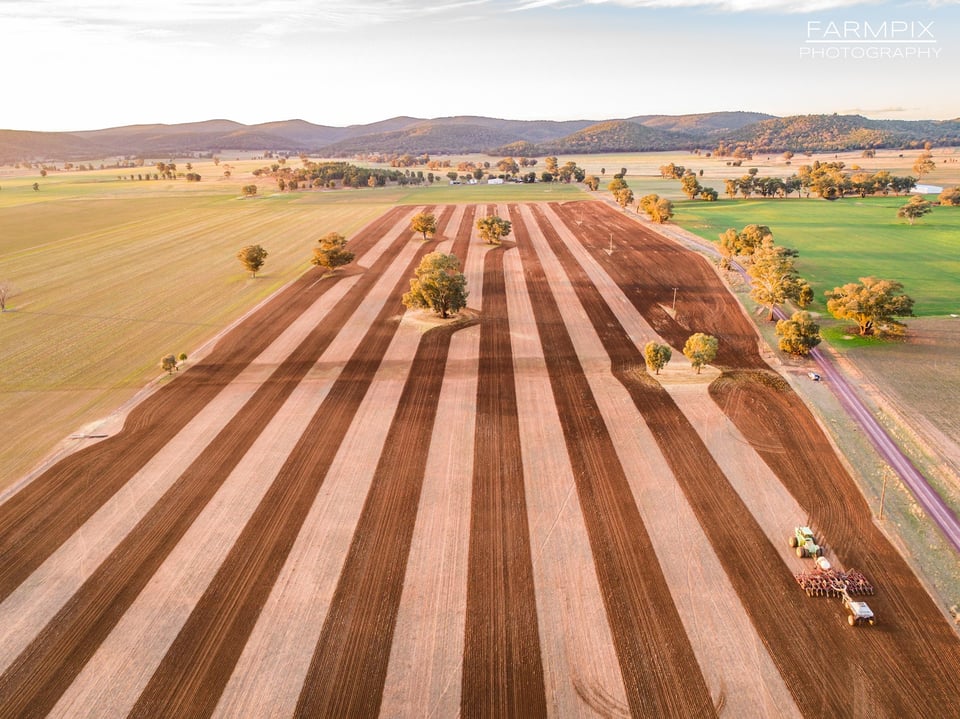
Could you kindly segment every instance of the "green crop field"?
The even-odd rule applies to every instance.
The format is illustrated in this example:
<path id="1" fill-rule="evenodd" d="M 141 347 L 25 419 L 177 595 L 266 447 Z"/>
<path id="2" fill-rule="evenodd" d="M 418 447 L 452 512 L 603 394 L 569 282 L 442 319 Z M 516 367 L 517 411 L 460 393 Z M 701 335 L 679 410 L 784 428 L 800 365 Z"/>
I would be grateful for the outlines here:
<path id="1" fill-rule="evenodd" d="M 960 208 L 939 206 L 913 226 L 896 217 L 897 209 L 906 203 L 906 197 L 887 197 L 861 199 L 849 197 L 832 202 L 815 199 L 779 199 L 721 200 L 714 203 L 684 200 L 675 203 L 675 222 L 706 239 L 716 241 L 719 233 L 730 227 L 741 229 L 748 223 L 769 225 L 777 243 L 799 250 L 798 270 L 814 287 L 816 299 L 812 309 L 825 313 L 824 291 L 869 275 L 902 282 L 906 293 L 915 299 L 915 313 L 924 316 L 937 316 L 960 312 Z"/>

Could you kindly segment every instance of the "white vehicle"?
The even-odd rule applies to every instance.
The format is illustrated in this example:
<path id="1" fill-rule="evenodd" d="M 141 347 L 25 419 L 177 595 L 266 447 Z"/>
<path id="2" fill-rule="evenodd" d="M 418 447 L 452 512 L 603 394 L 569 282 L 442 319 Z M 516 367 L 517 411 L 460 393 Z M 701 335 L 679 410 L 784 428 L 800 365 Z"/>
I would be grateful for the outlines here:
<path id="1" fill-rule="evenodd" d="M 850 626 L 857 626 L 863 624 L 872 626 L 877 622 L 873 613 L 866 602 L 852 599 L 845 590 L 841 596 L 844 607 L 848 610 L 849 614 L 847 619 Z"/>

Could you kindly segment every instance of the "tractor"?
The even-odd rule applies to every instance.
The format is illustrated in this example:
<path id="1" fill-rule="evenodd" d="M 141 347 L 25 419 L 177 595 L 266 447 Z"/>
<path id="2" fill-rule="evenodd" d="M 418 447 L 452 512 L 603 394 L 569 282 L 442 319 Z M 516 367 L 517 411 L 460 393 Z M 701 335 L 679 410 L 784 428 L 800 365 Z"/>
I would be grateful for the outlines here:
<path id="1" fill-rule="evenodd" d="M 813 531 L 808 526 L 797 526 L 794 531 L 789 540 L 790 547 L 795 548 L 798 557 L 802 558 L 807 557 L 817 558 L 823 555 L 823 549 L 816 543 Z"/>

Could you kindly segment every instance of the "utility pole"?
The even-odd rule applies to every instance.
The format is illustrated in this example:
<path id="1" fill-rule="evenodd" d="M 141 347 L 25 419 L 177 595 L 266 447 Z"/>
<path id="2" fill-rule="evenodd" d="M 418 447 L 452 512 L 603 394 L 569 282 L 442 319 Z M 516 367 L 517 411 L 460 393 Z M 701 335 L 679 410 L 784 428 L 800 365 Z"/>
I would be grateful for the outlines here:
<path id="1" fill-rule="evenodd" d="M 887 473 L 885 470 L 883 476 L 883 481 L 880 500 L 880 506 L 879 510 L 878 519 L 882 521 L 883 517 L 884 504 L 886 487 L 887 483 Z"/>

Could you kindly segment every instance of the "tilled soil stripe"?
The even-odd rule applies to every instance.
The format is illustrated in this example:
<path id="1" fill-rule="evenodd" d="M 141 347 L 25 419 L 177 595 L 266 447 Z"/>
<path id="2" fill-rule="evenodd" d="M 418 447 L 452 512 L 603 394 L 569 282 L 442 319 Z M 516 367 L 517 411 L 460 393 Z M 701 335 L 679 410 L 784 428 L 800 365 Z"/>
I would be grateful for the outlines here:
<path id="1" fill-rule="evenodd" d="M 477 400 L 477 412 L 472 493 L 465 638 L 460 712 L 463 717 L 546 717 L 547 707 L 537 622 L 526 507 L 510 335 L 503 275 L 503 247 L 485 255 Z"/>
<path id="2" fill-rule="evenodd" d="M 336 377 L 337 370 L 350 357 L 417 248 L 410 242 L 394 264 L 379 280 L 310 371 L 261 434 L 245 459 L 233 472 L 122 619 L 55 708 L 53 715 L 75 716 L 89 712 L 125 716 L 182 627 L 192 609 L 209 584 L 218 567 L 293 448 Z M 104 685 L 110 690 L 97 698 Z"/>
<path id="3" fill-rule="evenodd" d="M 294 714 L 299 717 L 336 716 L 375 716 L 379 710 L 417 511 L 451 336 L 457 326 L 448 326 L 427 330 L 420 342 L 365 503 L 354 534 L 354 538 Z"/>
<path id="4" fill-rule="evenodd" d="M 403 323 L 389 350 L 324 481 L 322 492 L 315 503 L 290 553 L 217 706 L 215 717 L 292 715 L 348 551 L 354 526 L 358 519 L 403 386 L 403 379 L 394 368 L 407 367 L 416 350 L 420 334 L 415 326 Z M 463 206 L 440 213 L 437 247 L 450 244 L 445 236 L 465 224 L 469 236 L 469 218 L 464 219 Z"/>
<path id="5" fill-rule="evenodd" d="M 16 657 L 142 518 L 147 509 L 154 504 L 203 450 L 209 439 L 223 429 L 230 417 L 239 411 L 265 379 L 260 375 L 266 374 L 309 334 L 310 327 L 318 322 L 330 308 L 358 278 L 346 278 L 325 294 L 296 322 L 292 323 L 278 340 L 249 365 L 113 496 L 0 605 L 0 671 L 4 671 Z M 274 349 L 278 344 L 283 346 L 280 354 Z"/>
<path id="6" fill-rule="evenodd" d="M 540 636 L 543 653 L 544 671 L 551 716 L 570 717 L 592 714 L 613 717 L 629 715 L 623 679 L 608 623 L 580 504 L 560 422 L 518 253 L 512 250 L 503 256 L 519 411 L 519 423 L 529 519 Z"/>
<path id="7" fill-rule="evenodd" d="M 479 326 L 473 326 L 455 334 L 452 338 L 430 449 L 397 621 L 380 712 L 383 717 L 424 715 L 440 717 L 454 716 L 459 712 L 465 618 L 471 482 L 473 468 L 475 416 L 479 351 Z"/>
<path id="8" fill-rule="evenodd" d="M 323 351 L 335 337 L 352 312 L 410 237 L 405 229 L 397 237 L 393 251 L 384 254 L 351 290 L 344 311 L 331 313 L 291 355 L 233 419 L 100 567 L 0 678 L 0 698 L 15 706 L 46 714 L 78 673 L 226 478 L 245 452 Z"/>
<path id="9" fill-rule="evenodd" d="M 847 631 L 843 624 L 829 618 L 839 616 L 839 605 L 810 606 L 810 601 L 799 589 L 764 532 L 725 477 L 691 425 L 663 389 L 638 380 L 631 369 L 644 361 L 638 349 L 624 337 L 614 317 L 599 306 L 592 317 L 611 355 L 615 369 L 645 417 L 702 525 L 711 529 L 707 533 L 731 581 L 804 716 L 849 716 L 876 712 L 880 706 L 905 716 L 917 711 L 936 714 L 943 706 L 935 699 L 902 685 L 903 648 L 898 652 L 883 633 L 870 633 L 862 638 Z M 621 256 L 617 270 L 627 275 L 641 264 L 636 255 Z M 933 660 L 929 668 L 935 672 L 945 671 L 943 660 Z M 591 253 L 603 263 L 602 251 L 593 246 Z M 714 298 L 715 292 L 707 285 L 702 296 Z M 655 246 L 665 240 L 655 236 L 649 241 Z M 633 237 L 646 234 L 643 228 L 635 228 Z M 783 427 L 793 426 L 794 421 L 783 417 Z M 749 547 L 749 551 L 728 551 L 733 547 Z M 933 686 L 946 687 L 945 680 L 934 681 Z M 859 669 L 865 664 L 876 670 L 864 672 Z M 708 301 L 715 306 L 720 300 L 715 298 Z M 691 255 L 690 263 L 700 259 Z M 871 648 L 865 653 L 862 644 Z"/>
<path id="10" fill-rule="evenodd" d="M 620 380 L 605 371 L 587 375 L 634 491 L 634 495 L 693 648 L 716 703 L 735 716 L 748 716 L 762 709 L 763 716 L 800 716 L 791 696 L 712 548 L 707 534 L 688 503 L 646 423 Z M 633 308 L 618 302 L 620 292 L 608 277 L 591 277 L 577 260 L 589 266 L 594 262 L 591 257 L 575 257 L 582 248 L 575 240 L 553 224 L 550 214 L 535 206 L 529 211 L 537 220 L 533 241 L 558 300 L 566 309 L 565 319 L 579 357 L 608 356 L 594 326 L 584 308 L 603 302 L 613 315 L 611 299 L 617 307 L 617 320 L 634 345 L 636 336 L 653 334 Z"/>
<path id="11" fill-rule="evenodd" d="M 417 511 L 451 337 L 459 325 L 432 328 L 421 339 L 384 446 L 356 531 L 297 705 L 296 715 L 305 717 L 335 715 L 373 716 L 379 709 Z"/>
<path id="12" fill-rule="evenodd" d="M 210 714 L 214 709 L 281 568 L 305 520 L 347 430 L 368 389 L 399 324 L 399 298 L 409 286 L 409 276 L 429 246 L 420 246 L 357 350 L 349 360 L 249 522 L 136 703 L 130 715 L 137 716 Z"/>
<path id="13" fill-rule="evenodd" d="M 302 382 L 253 444 L 244 461 L 238 465 L 155 574 L 48 716 L 48 719 L 84 716 L 126 716 L 153 672 L 176 637 L 245 523 L 260 501 L 332 383 L 331 377 L 326 382 Z"/>
<path id="14" fill-rule="evenodd" d="M 853 698 L 850 702 L 859 714 L 889 712 L 890 716 L 950 716 L 943 707 L 960 708 L 960 685 L 955 679 L 960 662 L 960 642 L 904 560 L 873 523 L 869 508 L 806 406 L 785 383 L 771 388 L 770 378 L 737 372 L 718 379 L 710 393 L 789 489 L 809 511 L 819 535 L 844 564 L 862 570 L 878 590 L 867 600 L 880 624 L 865 631 L 843 631 L 845 616 L 838 602 L 804 598 L 807 614 L 815 613 L 824 627 L 832 628 L 840 647 L 830 649 L 837 681 L 843 683 Z M 731 397 L 743 402 L 738 408 L 729 406 Z"/>
<path id="15" fill-rule="evenodd" d="M 310 271 L 241 323 L 203 360 L 131 411 L 121 433 L 69 456 L 37 477 L 0 505 L 0 599 L 4 599 L 19 585 L 61 544 L 78 529 L 133 475 L 256 357 L 274 342 L 286 327 L 332 286 L 331 282 L 316 282 L 320 272 Z M 409 208 L 396 208 L 366 228 L 357 238 L 353 248 L 360 256 L 373 246 L 380 235 L 409 213 Z"/>
<path id="16" fill-rule="evenodd" d="M 395 411 L 398 405 L 411 359 L 419 345 L 420 333 L 412 324 L 402 323 L 389 346 L 324 479 L 323 484 L 287 556 L 212 716 L 224 719 L 239 717 L 292 717 L 334 593 Z M 359 331 L 362 337 L 370 323 L 365 322 Z M 346 355 L 340 365 L 350 358 Z"/>
<path id="17" fill-rule="evenodd" d="M 578 494 L 624 679 L 631 712 L 637 716 L 710 716 L 715 714 L 711 698 L 662 573 L 604 421 L 580 363 L 521 216 L 512 206 L 511 214 L 555 398 L 577 484 Z M 685 668 L 682 676 L 677 673 L 677 667 Z"/>
<path id="18" fill-rule="evenodd" d="M 381 716 L 408 716 L 421 713 L 443 716 L 455 715 L 459 709 L 466 596 L 466 575 L 477 380 L 476 371 L 479 353 L 479 327 L 473 326 L 453 335 L 442 385 L 420 501 L 423 511 L 418 511 L 381 703 Z M 466 273 L 482 263 L 484 248 L 471 243 L 476 206 L 459 205 L 451 222 L 457 222 L 454 238 L 441 243 L 441 250 L 458 256 Z"/>

